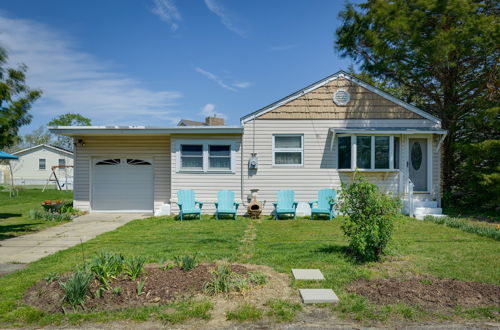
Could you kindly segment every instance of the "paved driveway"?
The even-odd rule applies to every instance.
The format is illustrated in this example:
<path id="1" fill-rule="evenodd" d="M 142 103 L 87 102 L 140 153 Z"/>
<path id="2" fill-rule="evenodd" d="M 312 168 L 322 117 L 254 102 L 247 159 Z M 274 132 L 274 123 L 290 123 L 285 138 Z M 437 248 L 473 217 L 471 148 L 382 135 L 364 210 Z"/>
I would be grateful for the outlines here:
<path id="1" fill-rule="evenodd" d="M 0 241 L 0 264 L 15 263 L 29 263 L 40 259 L 61 250 L 63 250 L 96 237 L 98 235 L 115 229 L 135 219 L 147 218 L 152 214 L 127 214 L 105 213 L 91 213 L 77 218 L 70 222 L 44 230 L 40 232 Z M 0 272 L 2 267 L 0 266 Z"/>

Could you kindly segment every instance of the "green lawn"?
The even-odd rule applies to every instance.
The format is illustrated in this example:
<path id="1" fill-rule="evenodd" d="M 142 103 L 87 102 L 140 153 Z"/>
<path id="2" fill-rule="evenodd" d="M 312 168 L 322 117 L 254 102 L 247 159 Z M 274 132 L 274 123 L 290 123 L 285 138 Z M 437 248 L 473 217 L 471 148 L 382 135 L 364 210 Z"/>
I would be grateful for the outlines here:
<path id="1" fill-rule="evenodd" d="M 415 307 L 401 305 L 387 306 L 375 306 L 363 298 L 346 292 L 344 287 L 354 279 L 420 274 L 471 281 L 478 281 L 500 284 L 500 244 L 496 241 L 437 224 L 401 217 L 398 222 L 391 254 L 384 263 L 360 264 L 352 261 L 345 253 L 346 242 L 340 229 L 340 221 L 310 221 L 306 220 L 286 221 L 263 220 L 256 223 L 250 220 L 241 218 L 236 221 L 217 221 L 209 219 L 178 222 L 171 218 L 153 218 L 134 221 L 114 231 L 102 235 L 79 246 L 62 251 L 31 264 L 22 271 L 0 278 L 0 325 L 55 324 L 63 322 L 78 323 L 86 320 L 105 321 L 120 319 L 143 320 L 147 319 L 170 320 L 172 316 L 164 316 L 161 307 L 138 308 L 119 312 L 84 313 L 68 315 L 49 315 L 23 305 L 20 301 L 26 289 L 37 281 L 54 272 L 61 273 L 73 270 L 86 258 L 101 250 L 108 250 L 122 253 L 127 256 L 140 255 L 145 256 L 149 262 L 155 262 L 162 258 L 169 259 L 176 255 L 182 255 L 197 252 L 202 260 L 211 261 L 225 258 L 234 261 L 268 265 L 280 272 L 289 274 L 292 268 L 321 268 L 327 279 L 321 286 L 333 288 L 342 300 L 338 306 L 331 308 L 331 312 L 347 318 L 383 322 L 399 320 L 437 320 L 461 317 L 481 317 L 498 318 L 498 307 L 467 311 L 456 311 L 455 315 L 435 315 L 424 312 Z M 199 308 L 182 307 L 177 315 L 179 319 Z M 199 318 L 206 319 L 211 304 L 203 303 Z M 255 239 L 241 242 L 250 229 L 256 231 Z M 292 283 L 297 288 L 306 286 L 301 283 Z M 313 282 L 308 287 L 320 286 Z"/>
<path id="2" fill-rule="evenodd" d="M 42 202 L 46 200 L 73 200 L 72 191 L 61 191 L 49 189 L 42 193 L 40 189 L 21 189 L 17 197 L 10 197 L 7 190 L 0 191 L 0 240 L 6 239 L 38 231 L 61 223 L 41 220 L 30 220 L 26 218 L 26 212 L 30 209 L 40 207 Z"/>

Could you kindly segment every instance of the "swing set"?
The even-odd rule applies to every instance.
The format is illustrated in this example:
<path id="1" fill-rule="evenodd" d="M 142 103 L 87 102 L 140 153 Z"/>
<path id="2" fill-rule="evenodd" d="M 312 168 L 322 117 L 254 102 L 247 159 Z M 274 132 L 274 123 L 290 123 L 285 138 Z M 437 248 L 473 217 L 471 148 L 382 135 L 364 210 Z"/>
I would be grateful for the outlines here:
<path id="1" fill-rule="evenodd" d="M 45 191 L 47 187 L 51 182 L 55 182 L 58 189 L 58 190 L 62 190 L 63 186 L 67 191 L 68 187 L 68 177 L 67 168 L 72 168 L 75 166 L 65 165 L 59 165 L 55 166 L 51 166 L 51 173 L 48 178 L 42 191 L 43 192 Z M 62 185 L 56 173 L 55 169 L 64 169 L 64 176 L 65 180 Z"/>

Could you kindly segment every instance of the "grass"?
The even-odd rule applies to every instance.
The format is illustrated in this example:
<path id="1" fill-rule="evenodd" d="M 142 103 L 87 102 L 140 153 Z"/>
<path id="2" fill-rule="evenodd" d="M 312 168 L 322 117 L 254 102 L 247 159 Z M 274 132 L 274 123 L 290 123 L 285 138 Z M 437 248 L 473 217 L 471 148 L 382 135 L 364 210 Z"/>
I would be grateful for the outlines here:
<path id="1" fill-rule="evenodd" d="M 462 230 L 466 232 L 473 233 L 481 236 L 488 237 L 500 241 L 500 225 L 493 225 L 488 223 L 476 221 L 472 221 L 458 218 L 446 217 L 439 217 L 425 216 L 424 220 L 433 222 L 438 224 L 442 224 L 452 228 L 457 228 Z"/>
<path id="2" fill-rule="evenodd" d="M 251 304 L 246 303 L 233 310 L 226 313 L 227 320 L 235 320 L 240 322 L 251 321 L 257 321 L 261 319 L 263 314 L 262 310 Z"/>
<path id="3" fill-rule="evenodd" d="M 65 222 L 38 220 L 32 220 L 28 219 L 28 209 L 41 208 L 41 203 L 46 200 L 56 200 L 60 199 L 67 200 L 72 200 L 73 196 L 71 191 L 60 191 L 52 189 L 44 191 L 42 194 L 41 189 L 21 189 L 17 197 L 11 198 L 6 190 L 0 191 L 0 240 L 11 238 L 35 232 L 60 224 Z"/>
<path id="4" fill-rule="evenodd" d="M 210 318 L 211 303 L 195 301 L 178 302 L 165 306 L 151 306 L 111 312 L 82 312 L 66 315 L 45 313 L 24 305 L 21 300 L 24 293 L 30 286 L 43 278 L 74 270 L 86 259 L 103 250 L 121 253 L 126 257 L 143 256 L 148 263 L 163 260 L 172 260 L 174 256 L 196 254 L 201 262 L 226 259 L 232 262 L 246 262 L 268 265 L 280 272 L 290 274 L 291 268 L 320 268 L 327 280 L 322 282 L 293 283 L 294 288 L 317 287 L 332 288 L 341 299 L 341 304 L 330 308 L 341 317 L 370 322 L 375 321 L 385 322 L 404 319 L 410 321 L 439 320 L 457 317 L 475 319 L 479 318 L 498 319 L 498 307 L 467 310 L 457 310 L 452 316 L 426 312 L 417 307 L 401 305 L 375 306 L 362 297 L 348 293 L 345 287 L 355 279 L 395 276 L 406 273 L 427 275 L 444 278 L 500 284 L 499 267 L 500 244 L 494 240 L 426 221 L 418 221 L 402 216 L 396 222 L 395 239 L 391 247 L 391 255 L 382 263 L 358 264 L 346 252 L 347 244 L 340 228 L 340 219 L 333 221 L 286 220 L 257 222 L 241 218 L 236 221 L 220 221 L 210 220 L 176 221 L 171 217 L 153 218 L 133 221 L 124 226 L 75 247 L 56 253 L 31 264 L 21 271 L 0 278 L 0 326 L 53 325 L 68 323 L 77 324 L 87 321 L 98 322 L 117 320 L 161 320 L 165 322 L 178 323 L 192 317 L 204 320 Z M 292 304 L 279 301 L 269 301 L 263 310 L 269 312 L 276 320 L 291 321 L 299 310 Z M 256 238 L 241 243 L 250 224 L 254 227 Z M 248 317 L 250 308 L 233 311 L 235 319 Z"/>

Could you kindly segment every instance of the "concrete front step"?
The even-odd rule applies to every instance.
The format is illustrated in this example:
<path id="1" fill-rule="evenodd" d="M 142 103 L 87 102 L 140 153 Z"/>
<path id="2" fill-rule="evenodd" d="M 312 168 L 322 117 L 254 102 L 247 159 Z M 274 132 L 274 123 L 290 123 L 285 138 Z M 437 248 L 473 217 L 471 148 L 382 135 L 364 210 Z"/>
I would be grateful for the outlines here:
<path id="1" fill-rule="evenodd" d="M 414 209 L 414 213 L 417 214 L 442 214 L 442 208 L 422 207 L 415 207 Z"/>
<path id="2" fill-rule="evenodd" d="M 420 207 L 433 208 L 437 208 L 438 206 L 437 201 L 433 201 L 429 200 L 427 201 L 423 201 L 415 200 L 413 204 L 415 208 L 416 207 Z"/>

